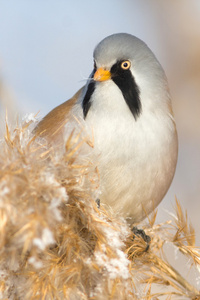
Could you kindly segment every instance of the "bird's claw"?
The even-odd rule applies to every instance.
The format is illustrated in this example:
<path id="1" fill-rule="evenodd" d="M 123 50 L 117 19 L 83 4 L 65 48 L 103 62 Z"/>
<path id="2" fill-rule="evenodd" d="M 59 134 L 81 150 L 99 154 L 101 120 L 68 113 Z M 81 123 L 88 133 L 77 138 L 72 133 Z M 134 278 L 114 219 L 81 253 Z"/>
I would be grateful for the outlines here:
<path id="1" fill-rule="evenodd" d="M 132 229 L 132 233 L 133 231 L 134 236 L 138 236 L 142 238 L 146 244 L 145 252 L 147 252 L 149 249 L 151 240 L 150 236 L 146 235 L 145 231 L 141 229 L 138 229 L 138 228 L 134 226 Z"/>

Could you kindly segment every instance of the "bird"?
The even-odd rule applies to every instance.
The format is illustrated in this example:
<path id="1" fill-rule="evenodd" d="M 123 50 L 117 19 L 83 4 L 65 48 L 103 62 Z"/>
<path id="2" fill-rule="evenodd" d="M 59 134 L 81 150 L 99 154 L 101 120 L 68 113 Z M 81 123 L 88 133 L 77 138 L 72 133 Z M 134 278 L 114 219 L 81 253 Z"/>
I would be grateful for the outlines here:
<path id="1" fill-rule="evenodd" d="M 64 131 L 62 124 L 68 123 L 72 115 L 81 120 L 86 127 L 92 130 L 94 142 L 94 151 L 98 166 L 100 185 L 100 203 L 110 208 L 117 216 L 121 216 L 133 225 L 146 218 L 159 204 L 167 192 L 173 179 L 177 163 L 178 149 L 178 142 L 176 126 L 173 113 L 170 93 L 167 79 L 164 70 L 151 50 L 141 39 L 128 33 L 117 33 L 106 37 L 95 47 L 93 55 L 94 67 L 85 85 L 70 99 L 55 108 L 49 113 L 35 126 L 34 134 L 45 136 L 50 142 L 57 143 Z"/>

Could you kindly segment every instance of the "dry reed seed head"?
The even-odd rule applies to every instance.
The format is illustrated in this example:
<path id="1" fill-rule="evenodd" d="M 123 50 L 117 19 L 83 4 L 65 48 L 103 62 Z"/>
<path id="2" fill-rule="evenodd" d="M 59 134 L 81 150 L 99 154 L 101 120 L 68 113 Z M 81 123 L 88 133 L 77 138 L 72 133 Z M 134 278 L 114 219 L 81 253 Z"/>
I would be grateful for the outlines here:
<path id="1" fill-rule="evenodd" d="M 199 268 L 199 251 L 194 245 L 194 230 L 188 223 L 187 215 L 183 211 L 177 202 L 177 214 L 174 226 L 169 222 L 161 224 L 156 224 L 156 211 L 143 228 L 147 234 L 151 236 L 150 250 L 146 251 L 146 243 L 142 238 L 137 236 L 133 240 L 133 234 L 125 221 L 113 215 L 111 211 L 106 209 L 101 205 L 99 209 L 95 201 L 98 197 L 99 189 L 99 180 L 98 167 L 92 161 L 88 161 L 88 157 L 82 149 L 85 142 L 90 149 L 93 144 L 82 138 L 81 134 L 72 131 L 66 138 L 65 147 L 50 148 L 44 138 L 31 135 L 31 127 L 34 123 L 30 120 L 12 131 L 7 126 L 5 140 L 0 143 L 0 263 L 1 271 L 0 276 L 0 293 L 2 299 L 68 299 L 72 300 L 83 299 L 112 299 L 116 300 L 131 299 L 158 299 L 163 296 L 167 299 L 199 299 L 199 291 L 179 274 L 164 258 L 164 244 L 174 245 L 186 256 L 192 259 Z M 157 293 L 152 289 L 156 285 L 161 287 Z"/>
<path id="2" fill-rule="evenodd" d="M 174 242 L 181 240 L 186 243 L 187 243 L 188 246 L 195 246 L 195 232 L 193 227 L 191 223 L 189 223 L 187 213 L 186 211 L 185 214 L 184 214 L 182 209 L 180 205 L 180 203 L 176 198 L 176 212 L 177 218 L 175 218 L 175 222 L 178 229 L 174 237 Z"/>

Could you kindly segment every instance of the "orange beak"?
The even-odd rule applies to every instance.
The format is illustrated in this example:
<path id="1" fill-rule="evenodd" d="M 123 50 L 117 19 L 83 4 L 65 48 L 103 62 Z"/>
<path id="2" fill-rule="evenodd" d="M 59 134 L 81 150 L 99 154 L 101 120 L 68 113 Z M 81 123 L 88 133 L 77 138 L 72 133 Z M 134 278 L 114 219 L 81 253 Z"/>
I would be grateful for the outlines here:
<path id="1" fill-rule="evenodd" d="M 109 80 L 111 78 L 111 74 L 110 71 L 106 70 L 102 68 L 99 68 L 95 73 L 93 79 L 96 81 L 101 81 L 99 82 Z"/>

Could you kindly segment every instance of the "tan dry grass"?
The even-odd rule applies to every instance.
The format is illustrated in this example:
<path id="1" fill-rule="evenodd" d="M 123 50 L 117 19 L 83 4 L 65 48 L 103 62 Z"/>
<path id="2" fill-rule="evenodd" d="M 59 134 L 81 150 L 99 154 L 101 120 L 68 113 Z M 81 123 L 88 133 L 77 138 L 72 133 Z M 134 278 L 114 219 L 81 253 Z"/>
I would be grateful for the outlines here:
<path id="1" fill-rule="evenodd" d="M 99 177 L 97 168 L 80 153 L 83 142 L 80 137 L 72 132 L 61 152 L 48 147 L 44 140 L 34 136 L 31 132 L 34 125 L 31 120 L 11 131 L 7 124 L 5 138 L 1 141 L 0 162 L 0 293 L 1 299 L 68 299 L 72 300 L 85 299 L 164 299 L 200 299 L 200 294 L 196 287 L 187 281 L 166 259 L 164 245 L 167 243 L 174 246 L 181 253 L 190 259 L 191 265 L 198 271 L 200 260 L 199 249 L 195 247 L 195 233 L 178 201 L 176 201 L 176 215 L 174 222 L 170 221 L 162 224 L 156 224 L 156 211 L 143 227 L 151 239 L 150 249 L 146 252 L 146 244 L 142 238 L 133 235 L 127 223 L 122 219 L 113 215 L 111 211 L 106 211 L 102 206 L 98 208 L 95 200 L 98 196 L 98 187 Z M 154 285 L 159 286 L 159 292 L 153 292 Z"/>

